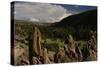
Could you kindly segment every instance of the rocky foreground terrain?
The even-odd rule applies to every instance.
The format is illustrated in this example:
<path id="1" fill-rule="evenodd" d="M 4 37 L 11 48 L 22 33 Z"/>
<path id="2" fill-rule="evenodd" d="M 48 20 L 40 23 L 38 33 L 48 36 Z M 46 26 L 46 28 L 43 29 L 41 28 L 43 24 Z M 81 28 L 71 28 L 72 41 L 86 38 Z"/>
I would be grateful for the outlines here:
<path id="1" fill-rule="evenodd" d="M 55 51 L 50 50 L 49 45 L 48 48 L 44 46 L 49 44 L 46 44 L 44 39 L 43 39 L 41 31 L 36 26 L 28 24 L 17 24 L 16 22 L 15 27 L 14 44 L 14 51 L 13 49 L 14 53 L 13 55 L 14 59 L 14 65 L 25 65 L 32 64 L 30 65 L 39 64 L 47 64 L 58 63 L 75 62 L 92 61 L 98 60 L 97 59 L 97 35 L 96 31 L 90 31 L 89 37 L 85 44 L 83 46 L 79 43 L 76 43 L 76 42 L 71 34 L 67 34 L 67 36 L 65 40 L 63 42 L 64 45 L 61 47 L 62 46 L 55 47 L 57 46 L 53 47 L 51 47 L 55 49 Z"/>

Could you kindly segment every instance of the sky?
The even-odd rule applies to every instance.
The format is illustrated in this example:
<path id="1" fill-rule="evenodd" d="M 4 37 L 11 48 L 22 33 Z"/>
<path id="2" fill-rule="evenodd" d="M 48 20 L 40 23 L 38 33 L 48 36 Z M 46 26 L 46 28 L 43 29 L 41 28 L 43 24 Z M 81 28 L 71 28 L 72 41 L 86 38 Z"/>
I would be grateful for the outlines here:
<path id="1" fill-rule="evenodd" d="M 96 9 L 96 6 L 84 6 L 80 5 L 82 6 L 78 5 L 74 5 L 62 4 L 55 4 L 45 3 L 31 2 L 22 2 L 16 1 L 14 7 L 14 13 L 13 11 L 14 15 L 14 19 L 19 20 L 25 20 L 30 21 L 43 22 L 47 23 L 50 22 L 48 23 L 52 22 L 50 23 L 58 22 L 64 18 L 69 16 L 75 14 L 90 10 Z"/>
<path id="2" fill-rule="evenodd" d="M 74 14 L 79 13 L 90 10 L 97 9 L 97 7 L 96 6 L 92 6 L 80 5 L 71 5 L 61 4 L 57 4 L 62 6 L 66 9 L 67 9 Z"/>

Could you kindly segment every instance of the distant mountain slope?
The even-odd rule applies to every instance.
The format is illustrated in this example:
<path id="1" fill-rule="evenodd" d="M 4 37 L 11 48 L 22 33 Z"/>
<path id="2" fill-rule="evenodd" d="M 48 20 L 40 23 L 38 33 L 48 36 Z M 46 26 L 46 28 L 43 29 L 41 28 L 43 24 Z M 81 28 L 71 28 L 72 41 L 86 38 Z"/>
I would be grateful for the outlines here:
<path id="1" fill-rule="evenodd" d="M 60 21 L 61 22 L 55 23 L 56 28 L 57 27 L 62 27 L 71 26 L 75 28 L 80 28 L 81 26 L 85 28 L 88 27 L 90 27 L 92 29 L 96 29 L 97 23 L 97 10 L 90 10 L 92 11 L 88 11 L 78 14 L 67 17 Z"/>
<path id="2" fill-rule="evenodd" d="M 59 38 L 61 34 L 61 38 L 63 35 L 63 38 L 66 37 L 66 34 L 71 34 L 77 39 L 82 39 L 86 40 L 88 37 L 88 35 L 91 30 L 96 31 L 97 31 L 97 10 L 95 9 L 96 10 L 92 10 L 88 11 L 78 14 L 70 16 L 65 18 L 59 22 L 53 24 L 52 27 L 54 27 L 52 30 L 55 28 L 57 28 L 52 32 L 55 32 L 56 36 L 58 34 L 60 35 L 58 36 Z"/>

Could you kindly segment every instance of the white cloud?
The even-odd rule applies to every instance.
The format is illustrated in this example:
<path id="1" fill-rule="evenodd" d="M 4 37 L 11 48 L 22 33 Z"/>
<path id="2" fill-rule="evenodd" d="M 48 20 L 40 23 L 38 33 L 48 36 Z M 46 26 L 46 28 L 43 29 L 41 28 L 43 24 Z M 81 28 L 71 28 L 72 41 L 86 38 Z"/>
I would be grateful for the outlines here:
<path id="1" fill-rule="evenodd" d="M 20 20 L 26 20 L 33 21 L 48 22 L 56 22 L 60 20 L 66 16 L 68 16 L 72 14 L 70 13 L 63 7 L 59 5 L 54 5 L 46 3 L 15 3 L 15 19 Z"/>

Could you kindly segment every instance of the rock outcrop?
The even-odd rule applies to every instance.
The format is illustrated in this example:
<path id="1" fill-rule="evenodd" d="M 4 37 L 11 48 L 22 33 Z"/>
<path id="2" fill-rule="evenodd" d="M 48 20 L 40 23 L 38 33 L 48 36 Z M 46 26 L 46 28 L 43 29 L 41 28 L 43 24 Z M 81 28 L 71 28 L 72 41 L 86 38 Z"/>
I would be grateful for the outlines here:
<path id="1" fill-rule="evenodd" d="M 37 55 L 42 56 L 42 54 L 41 50 L 42 52 L 41 47 L 41 34 L 38 28 L 37 27 L 33 27 L 33 38 L 32 36 L 33 40 L 33 53 L 35 53 Z"/>
<path id="2" fill-rule="evenodd" d="M 41 33 L 37 27 L 33 27 L 33 31 L 32 35 L 33 33 L 32 37 L 32 41 L 29 45 L 29 54 L 30 58 L 29 56 L 30 62 L 30 64 L 42 64 L 40 63 L 49 64 L 50 62 L 50 61 L 48 57 L 47 49 L 43 47 L 40 46 L 42 46 L 41 43 Z M 30 38 L 31 38 L 31 37 L 30 36 Z M 34 57 L 35 57 L 35 58 L 34 59 Z"/>
<path id="3" fill-rule="evenodd" d="M 54 59 L 55 63 L 63 63 L 64 62 L 64 58 L 65 54 L 64 48 L 59 47 L 59 49 L 57 53 L 55 54 Z"/>
<path id="4" fill-rule="evenodd" d="M 78 56 L 75 49 L 76 49 L 74 40 L 72 36 L 73 35 L 68 35 L 65 41 L 64 50 L 65 48 L 65 53 L 68 57 L 69 59 L 70 57 L 71 62 L 76 61 L 77 61 Z"/>
<path id="5" fill-rule="evenodd" d="M 46 64 L 50 64 L 51 63 L 49 57 L 48 56 L 47 49 L 45 47 L 43 50 L 43 63 Z"/>
<path id="6" fill-rule="evenodd" d="M 87 60 L 92 60 L 90 61 L 97 60 L 97 42 L 96 35 L 97 37 L 96 32 L 96 31 L 93 32 L 92 30 L 90 33 L 90 38 L 87 42 L 89 55 L 87 58 Z"/>

